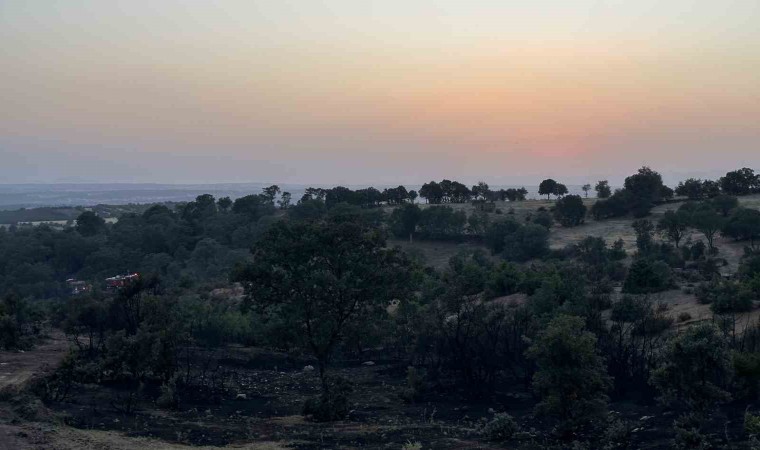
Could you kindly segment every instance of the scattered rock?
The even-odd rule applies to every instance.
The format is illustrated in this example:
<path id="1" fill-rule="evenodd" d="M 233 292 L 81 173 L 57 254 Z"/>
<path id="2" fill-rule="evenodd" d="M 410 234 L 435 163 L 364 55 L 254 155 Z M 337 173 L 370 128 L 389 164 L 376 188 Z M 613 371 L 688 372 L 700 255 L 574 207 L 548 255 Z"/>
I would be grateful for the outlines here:
<path id="1" fill-rule="evenodd" d="M 314 366 L 310 365 L 306 365 L 305 367 L 304 365 L 303 371 L 308 372 L 313 371 L 315 370 Z"/>
<path id="2" fill-rule="evenodd" d="M 236 400 L 245 400 L 247 399 L 247 395 L 245 394 L 237 394 L 236 396 Z"/>
<path id="3" fill-rule="evenodd" d="M 495 410 L 493 408 L 489 408 L 488 411 L 488 413 L 493 414 L 495 414 Z"/>
<path id="4" fill-rule="evenodd" d="M 646 421 L 651 419 L 655 416 L 650 416 L 644 415 L 646 416 L 643 416 L 638 420 L 642 421 Z"/>
<path id="5" fill-rule="evenodd" d="M 364 366 L 374 366 L 375 364 L 375 362 L 371 361 L 367 361 L 361 364 Z"/>

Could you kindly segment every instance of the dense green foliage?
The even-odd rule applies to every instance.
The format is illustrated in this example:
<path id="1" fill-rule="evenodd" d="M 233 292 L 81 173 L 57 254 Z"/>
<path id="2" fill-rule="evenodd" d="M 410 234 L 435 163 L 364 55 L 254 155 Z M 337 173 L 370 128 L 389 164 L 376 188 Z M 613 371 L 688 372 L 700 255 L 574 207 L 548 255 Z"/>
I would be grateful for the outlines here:
<path id="1" fill-rule="evenodd" d="M 527 356 L 536 362 L 537 369 L 533 379 L 533 386 L 543 398 L 537 407 L 541 414 L 557 417 L 565 427 L 575 427 L 588 425 L 595 420 L 606 417 L 607 400 L 606 391 L 610 388 L 611 381 L 596 345 L 596 335 L 585 330 L 583 321 L 580 317 L 566 316 L 558 316 L 552 320 L 538 336 L 535 342 L 527 351 Z"/>
<path id="2" fill-rule="evenodd" d="M 568 195 L 558 200 L 555 206 L 554 213 L 555 217 L 559 223 L 566 227 L 578 226 L 584 222 L 587 209 L 581 197 L 576 195 Z"/>
<path id="3" fill-rule="evenodd" d="M 674 425 L 677 443 L 710 441 L 701 434 L 703 417 L 728 398 L 755 398 L 760 380 L 760 328 L 750 323 L 738 331 L 736 316 L 752 310 L 760 297 L 760 255 L 756 252 L 760 212 L 738 207 L 733 197 L 701 193 L 677 210 L 665 212 L 659 222 L 644 218 L 634 221 L 636 252 L 626 252 L 624 240 L 610 243 L 599 237 L 579 237 L 564 248 L 548 246 L 554 218 L 565 228 L 582 224 L 587 210 L 579 196 L 565 195 L 556 182 L 550 194 L 561 197 L 553 207 L 529 215 L 489 213 L 476 207 L 501 196 L 482 182 L 471 188 L 445 181 L 427 184 L 419 194 L 433 205 L 416 205 L 413 194 L 401 186 L 386 190 L 310 189 L 295 203 L 275 186 L 235 200 L 204 195 L 174 208 L 157 204 L 108 224 L 96 213 L 82 212 L 75 225 L 56 230 L 45 226 L 0 230 L 0 346 L 11 349 L 29 348 L 44 327 L 62 328 L 75 347 L 58 372 L 34 388 L 47 403 L 70 396 L 72 385 L 118 385 L 124 396 L 113 399 L 114 407 L 129 413 L 132 394 L 144 388 L 160 408 L 181 408 L 188 394 L 212 403 L 224 389 L 224 377 L 206 369 L 216 349 L 254 345 L 297 356 L 318 367 L 323 387 L 304 403 L 303 414 L 315 421 L 340 420 L 355 408 L 352 383 L 336 376 L 334 364 L 359 366 L 368 351 L 393 361 L 393 371 L 408 374 L 404 394 L 387 400 L 422 404 L 451 392 L 483 399 L 500 398 L 514 387 L 532 387 L 537 395 L 535 417 L 529 414 L 545 444 L 566 448 L 573 439 L 595 449 L 625 441 L 626 428 L 609 415 L 608 402 L 662 400 L 682 414 Z M 636 216 L 671 196 L 657 173 L 643 168 L 606 202 Z M 493 417 L 474 428 L 483 438 L 508 444 L 521 437 L 524 420 L 493 411 Z M 677 286 L 709 305 L 714 324 L 697 324 L 704 316 L 681 314 L 657 294 Z M 726 276 L 714 245 L 717 233 L 748 243 L 738 273 Z M 386 239 L 392 234 L 404 240 L 453 241 L 433 245 L 458 249 L 446 266 L 429 267 L 416 246 Z M 139 279 L 106 290 L 104 278 L 130 271 L 140 272 Z M 76 278 L 93 288 L 74 293 L 66 278 Z M 458 204 L 476 197 L 479 203 L 469 208 Z M 691 192 L 697 182 L 688 181 L 682 189 Z M 694 229 L 703 240 L 684 237 Z"/>

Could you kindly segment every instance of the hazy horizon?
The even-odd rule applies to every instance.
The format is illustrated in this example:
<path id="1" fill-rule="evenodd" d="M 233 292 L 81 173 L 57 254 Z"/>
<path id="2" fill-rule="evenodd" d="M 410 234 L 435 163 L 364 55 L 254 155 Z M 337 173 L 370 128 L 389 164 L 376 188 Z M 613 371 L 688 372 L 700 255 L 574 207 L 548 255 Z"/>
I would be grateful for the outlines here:
<path id="1" fill-rule="evenodd" d="M 0 3 L 0 160 L 1 183 L 117 182 L 198 184 L 244 182 L 345 185 L 414 184 L 445 178 L 501 184 L 532 184 L 551 176 L 571 185 L 606 178 L 615 184 L 644 164 L 662 172 L 668 184 L 692 176 L 714 178 L 738 167 L 760 167 L 760 1 L 534 1 L 451 0 L 319 1 L 259 0 L 212 3 L 187 1 L 73 2 L 32 0 Z"/>

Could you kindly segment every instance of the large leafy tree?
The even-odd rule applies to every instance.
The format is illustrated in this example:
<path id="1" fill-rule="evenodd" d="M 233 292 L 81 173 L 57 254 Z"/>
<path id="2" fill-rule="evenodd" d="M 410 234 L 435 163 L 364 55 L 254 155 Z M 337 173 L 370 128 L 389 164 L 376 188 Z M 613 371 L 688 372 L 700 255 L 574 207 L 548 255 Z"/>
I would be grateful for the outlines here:
<path id="1" fill-rule="evenodd" d="M 692 200 L 697 199 L 702 199 L 705 195 L 704 182 L 700 179 L 690 178 L 680 182 L 675 190 L 675 194 L 681 196 L 687 197 Z"/>
<path id="2" fill-rule="evenodd" d="M 540 183 L 539 188 L 539 195 L 547 195 L 547 199 L 549 199 L 550 195 L 554 194 L 558 184 L 555 180 L 551 179 L 545 179 Z"/>
<path id="3" fill-rule="evenodd" d="M 717 403 L 731 399 L 725 388 L 729 385 L 733 373 L 730 351 L 727 341 L 713 324 L 706 323 L 689 328 L 671 340 L 664 353 L 661 366 L 654 371 L 650 382 L 660 391 L 662 401 L 672 404 L 685 406 L 690 409 L 705 410 Z"/>
<path id="4" fill-rule="evenodd" d="M 693 227 L 702 233 L 705 237 L 711 250 L 714 250 L 714 241 L 715 235 L 721 230 L 726 220 L 714 210 L 709 204 L 705 204 L 696 209 L 691 217 L 691 223 Z"/>
<path id="5" fill-rule="evenodd" d="M 554 188 L 552 194 L 556 197 L 561 197 L 569 193 L 567 186 L 563 184 L 559 183 L 557 183 Z"/>
<path id="6" fill-rule="evenodd" d="M 639 169 L 637 173 L 630 176 L 625 179 L 624 188 L 630 195 L 630 207 L 636 217 L 641 217 L 646 216 L 654 205 L 665 199 L 673 196 L 673 190 L 664 185 L 661 175 L 657 172 L 645 166 Z"/>
<path id="7" fill-rule="evenodd" d="M 612 191 L 607 180 L 602 180 L 597 182 L 595 186 L 595 190 L 597 193 L 597 197 L 601 199 L 605 199 L 610 197 L 612 195 Z"/>
<path id="8" fill-rule="evenodd" d="M 293 222 L 282 221 L 273 226 L 267 234 L 253 250 L 253 261 L 237 270 L 233 278 L 245 284 L 247 307 L 274 308 L 281 317 L 291 320 L 301 335 L 304 345 L 317 359 L 320 375 L 324 383 L 325 369 L 335 348 L 343 340 L 343 333 L 349 326 L 355 327 L 359 319 L 382 313 L 383 309 L 391 300 L 404 297 L 410 287 L 410 264 L 399 250 L 385 248 L 385 239 L 379 231 L 354 222 Z"/>
<path id="9" fill-rule="evenodd" d="M 731 211 L 739 207 L 739 203 L 737 198 L 729 195 L 719 195 L 712 198 L 711 202 L 715 209 L 721 213 L 724 217 L 728 217 Z"/>
<path id="10" fill-rule="evenodd" d="M 542 398 L 537 407 L 538 412 L 559 419 L 564 428 L 570 429 L 585 425 L 605 415 L 608 401 L 606 393 L 611 385 L 611 379 L 607 374 L 604 362 L 598 351 L 594 334 L 585 329 L 584 320 L 579 317 L 562 315 L 552 320 L 527 351 L 527 356 L 536 363 L 537 370 L 533 378 L 533 386 Z"/>
<path id="11" fill-rule="evenodd" d="M 688 218 L 684 212 L 676 211 L 666 211 L 657 224 L 657 229 L 678 247 L 685 234 L 689 224 Z"/>
<path id="12" fill-rule="evenodd" d="M 742 208 L 736 211 L 728 220 L 724 226 L 722 231 L 722 235 L 731 237 L 737 240 L 749 240 L 751 248 L 755 248 L 760 238 L 760 211 L 752 209 Z"/>
<path id="13" fill-rule="evenodd" d="M 83 236 L 93 236 L 105 230 L 106 228 L 105 220 L 100 217 L 95 213 L 91 211 L 86 211 L 81 213 L 76 220 L 76 230 Z"/>
<path id="14" fill-rule="evenodd" d="M 391 227 L 396 235 L 401 236 L 408 236 L 410 243 L 413 242 L 413 236 L 422 216 L 422 210 L 415 204 L 405 204 L 400 207 L 395 209 L 391 215 Z"/>
<path id="15" fill-rule="evenodd" d="M 721 188 L 725 194 L 732 195 L 746 195 L 751 193 L 760 187 L 760 180 L 751 168 L 743 168 L 738 170 L 729 172 L 723 177 L 719 181 Z"/>

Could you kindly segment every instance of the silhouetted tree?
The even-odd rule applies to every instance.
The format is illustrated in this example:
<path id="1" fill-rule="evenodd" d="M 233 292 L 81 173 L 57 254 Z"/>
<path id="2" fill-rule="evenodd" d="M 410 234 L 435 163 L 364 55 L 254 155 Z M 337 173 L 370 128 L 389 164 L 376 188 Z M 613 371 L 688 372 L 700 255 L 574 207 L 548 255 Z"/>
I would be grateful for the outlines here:
<path id="1" fill-rule="evenodd" d="M 714 238 L 717 232 L 721 230 L 725 221 L 712 207 L 711 205 L 706 204 L 699 207 L 693 214 L 690 220 L 693 227 L 702 233 L 705 237 L 708 243 L 709 250 L 714 250 Z"/>
<path id="2" fill-rule="evenodd" d="M 717 403 L 728 401 L 730 396 L 726 389 L 729 385 L 733 374 L 730 350 L 727 342 L 716 327 L 710 323 L 703 323 L 687 328 L 684 332 L 673 337 L 664 353 L 661 366 L 652 373 L 651 382 L 660 392 L 662 401 L 672 405 L 676 405 L 699 411 L 708 410 Z"/>
<path id="3" fill-rule="evenodd" d="M 597 197 L 601 199 L 605 199 L 611 197 L 612 193 L 611 189 L 607 180 L 598 181 L 595 187 L 595 191 L 597 192 Z"/>
<path id="4" fill-rule="evenodd" d="M 746 240 L 750 241 L 750 247 L 755 248 L 760 238 L 760 211 L 746 208 L 742 208 L 735 211 L 727 221 L 722 229 L 722 234 L 737 240 Z"/>
<path id="5" fill-rule="evenodd" d="M 559 183 L 557 183 L 552 193 L 557 197 L 561 197 L 565 195 L 569 192 L 567 187 L 563 184 Z"/>
<path id="6" fill-rule="evenodd" d="M 105 220 L 92 211 L 86 211 L 77 216 L 75 229 L 83 236 L 93 236 L 102 232 L 106 229 Z"/>
<path id="7" fill-rule="evenodd" d="M 545 179 L 540 183 L 539 188 L 539 195 L 547 195 L 547 201 L 550 197 L 550 195 L 554 194 L 557 186 L 557 182 L 552 179 Z"/>
<path id="8" fill-rule="evenodd" d="M 280 199 L 277 202 L 280 209 L 286 209 L 290 207 L 291 201 L 292 196 L 290 192 L 283 192 Z"/>
<path id="9" fill-rule="evenodd" d="M 723 177 L 719 181 L 722 190 L 725 194 L 732 195 L 747 195 L 757 190 L 760 185 L 760 181 L 751 168 L 743 168 L 738 170 L 729 172 Z"/>
<path id="10" fill-rule="evenodd" d="M 269 202 L 273 204 L 277 195 L 282 191 L 277 185 L 273 185 L 262 189 L 262 196 Z"/>
<path id="11" fill-rule="evenodd" d="M 397 235 L 408 236 L 410 244 L 413 241 L 413 236 L 422 216 L 422 212 L 418 205 L 412 204 L 405 204 L 400 207 L 395 209 L 391 215 L 391 228 Z"/>
<path id="12" fill-rule="evenodd" d="M 217 205 L 219 210 L 223 212 L 225 212 L 229 211 L 233 203 L 230 197 L 226 196 L 228 197 L 223 197 L 217 200 Z"/>
<path id="13" fill-rule="evenodd" d="M 670 211 L 666 211 L 663 216 L 658 222 L 657 229 L 670 240 L 674 242 L 675 246 L 678 248 L 681 240 L 684 236 L 689 224 L 688 219 L 683 212 Z"/>
<path id="14" fill-rule="evenodd" d="M 739 205 L 738 199 L 735 197 L 727 195 L 719 195 L 711 199 L 711 201 L 717 211 L 721 213 L 723 217 L 728 217 L 731 211 L 738 207 Z"/>
<path id="15" fill-rule="evenodd" d="M 393 299 L 406 297 L 409 287 L 410 266 L 399 250 L 387 248 L 379 230 L 368 229 L 354 222 L 329 223 L 321 222 L 305 222 L 291 223 L 283 221 L 274 225 L 253 251 L 253 262 L 238 269 L 233 278 L 244 283 L 247 295 L 244 307 L 277 308 L 283 316 L 291 319 L 303 337 L 306 346 L 316 358 L 325 390 L 325 369 L 335 347 L 342 339 L 344 330 L 349 326 L 357 326 L 356 321 L 368 312 L 383 308 Z"/>
<path id="16" fill-rule="evenodd" d="M 593 333 L 586 331 L 583 318 L 563 315 L 555 318 L 549 323 L 545 330 L 541 332 L 527 351 L 527 356 L 535 362 L 537 370 L 533 378 L 533 387 L 541 397 L 541 401 L 536 408 L 540 414 L 558 418 L 563 431 L 570 431 L 588 425 L 597 420 L 602 420 L 606 417 L 608 397 L 606 393 L 611 386 L 611 379 L 607 374 L 605 364 L 596 347 L 597 340 Z"/>

